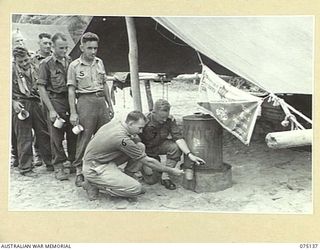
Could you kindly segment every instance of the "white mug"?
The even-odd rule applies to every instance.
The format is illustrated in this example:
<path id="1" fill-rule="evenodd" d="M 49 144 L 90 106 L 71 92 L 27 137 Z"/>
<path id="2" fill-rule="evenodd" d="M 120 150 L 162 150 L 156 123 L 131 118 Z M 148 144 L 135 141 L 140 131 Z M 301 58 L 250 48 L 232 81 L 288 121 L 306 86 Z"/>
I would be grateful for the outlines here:
<path id="1" fill-rule="evenodd" d="M 28 118 L 29 116 L 29 112 L 27 110 L 23 109 L 22 108 L 18 115 L 18 117 L 20 120 L 24 120 Z"/>
<path id="2" fill-rule="evenodd" d="M 75 126 L 74 126 L 72 130 L 73 133 L 77 135 L 78 134 L 84 130 L 83 126 L 79 124 Z"/>
<path id="3" fill-rule="evenodd" d="M 62 128 L 65 122 L 65 120 L 59 117 L 57 117 L 53 125 L 54 127 L 58 128 Z"/>

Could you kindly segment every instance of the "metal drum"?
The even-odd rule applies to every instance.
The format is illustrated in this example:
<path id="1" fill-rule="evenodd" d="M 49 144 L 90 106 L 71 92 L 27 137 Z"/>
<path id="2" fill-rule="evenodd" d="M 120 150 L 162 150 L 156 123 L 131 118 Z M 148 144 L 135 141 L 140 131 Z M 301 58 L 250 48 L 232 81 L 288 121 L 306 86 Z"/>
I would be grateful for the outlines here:
<path id="1" fill-rule="evenodd" d="M 192 153 L 206 161 L 206 166 L 201 166 L 201 168 L 209 169 L 221 169 L 223 164 L 222 137 L 222 128 L 218 122 L 211 116 L 200 113 L 196 113 L 196 114 L 183 117 L 183 123 L 184 137 Z M 190 162 L 189 159 L 185 156 L 185 164 L 189 166 Z"/>
<path id="2" fill-rule="evenodd" d="M 188 157 L 184 156 L 184 162 L 181 166 L 185 171 L 185 175 L 182 184 L 184 188 L 200 193 L 205 192 L 217 192 L 228 188 L 232 186 L 232 177 L 231 166 L 223 162 L 222 128 L 218 122 L 211 116 L 200 113 L 197 113 L 193 115 L 184 116 L 183 119 L 184 137 L 188 146 L 193 154 L 200 157 L 206 161 L 206 164 L 198 166 L 193 163 Z"/>

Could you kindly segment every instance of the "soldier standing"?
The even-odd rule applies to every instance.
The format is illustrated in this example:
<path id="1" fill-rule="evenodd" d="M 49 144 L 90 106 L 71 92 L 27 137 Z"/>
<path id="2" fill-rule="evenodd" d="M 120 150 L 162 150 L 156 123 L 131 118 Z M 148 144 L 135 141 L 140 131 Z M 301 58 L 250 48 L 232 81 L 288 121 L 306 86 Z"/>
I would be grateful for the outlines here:
<path id="1" fill-rule="evenodd" d="M 32 61 L 38 69 L 41 62 L 41 61 L 52 54 L 52 46 L 51 35 L 47 33 L 41 33 L 38 35 L 39 41 L 38 40 L 39 47 L 39 51 L 38 49 L 32 59 Z"/>
<path id="2" fill-rule="evenodd" d="M 39 70 L 39 66 L 42 60 L 51 55 L 52 53 L 51 47 L 52 47 L 51 35 L 47 33 L 40 33 L 38 36 L 39 40 L 38 42 L 39 46 L 39 50 L 35 51 L 37 52 L 32 56 L 32 63 L 33 63 L 37 70 Z M 39 153 L 39 144 L 37 139 L 35 136 L 34 143 L 34 162 L 35 166 L 39 166 L 42 165 L 42 160 Z M 41 101 L 42 108 L 44 115 L 44 117 L 47 121 L 47 114 L 46 116 L 47 111 L 42 102 Z"/>
<path id="3" fill-rule="evenodd" d="M 80 48 L 82 52 L 81 56 L 70 64 L 68 71 L 68 85 L 70 109 L 70 121 L 74 126 L 78 124 L 82 125 L 84 127 L 84 131 L 78 135 L 75 160 L 73 164 L 76 168 L 76 179 L 75 184 L 79 187 L 84 180 L 84 177 L 82 173 L 82 159 L 86 148 L 91 138 L 97 131 L 100 127 L 110 121 L 113 116 L 113 109 L 110 97 L 109 90 L 106 80 L 106 72 L 102 60 L 96 57 L 99 39 L 97 35 L 88 31 L 81 38 L 81 43 Z M 77 104 L 76 101 L 76 94 L 77 96 Z"/>
<path id="4" fill-rule="evenodd" d="M 12 67 L 12 100 L 13 112 L 12 117 L 13 129 L 16 136 L 19 165 L 19 171 L 23 176 L 36 177 L 37 175 L 33 170 L 32 160 L 33 156 L 32 151 L 32 143 L 33 139 L 32 130 L 33 129 L 41 145 L 39 149 L 48 170 L 52 169 L 51 160 L 51 151 L 48 142 L 50 139 L 46 129 L 46 124 L 41 111 L 40 102 L 40 98 L 36 88 L 36 83 L 38 76 L 37 72 L 31 61 L 31 60 L 28 50 L 22 47 L 17 47 L 13 49 L 14 61 Z M 22 116 L 23 112 L 26 116 Z"/>
<path id="5" fill-rule="evenodd" d="M 69 121 L 69 117 L 70 111 L 68 99 L 67 78 L 67 70 L 71 60 L 66 54 L 68 49 L 68 44 L 65 35 L 61 33 L 57 33 L 52 37 L 53 47 L 54 51 L 52 55 L 46 58 L 40 63 L 39 78 L 37 83 L 40 95 L 48 111 L 47 118 L 48 120 L 50 137 L 53 156 L 52 162 L 56 172 L 55 177 L 59 180 L 67 180 L 71 165 L 75 158 L 76 135 L 72 133 L 72 126 Z M 61 118 L 66 121 L 62 128 L 58 128 L 54 126 L 54 123 L 57 118 Z M 67 141 L 67 147 L 68 157 L 65 153 L 63 143 L 65 134 Z"/>

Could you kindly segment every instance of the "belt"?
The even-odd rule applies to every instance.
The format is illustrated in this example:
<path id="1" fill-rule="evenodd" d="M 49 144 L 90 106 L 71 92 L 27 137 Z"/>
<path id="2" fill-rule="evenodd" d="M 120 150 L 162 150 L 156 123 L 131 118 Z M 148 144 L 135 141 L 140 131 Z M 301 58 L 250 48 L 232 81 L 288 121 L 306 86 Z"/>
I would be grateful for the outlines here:
<path id="1" fill-rule="evenodd" d="M 83 96 L 81 95 L 88 96 L 92 96 L 101 97 L 105 97 L 104 91 L 98 91 L 96 92 L 82 93 L 77 93 L 78 96 Z"/>
<path id="2" fill-rule="evenodd" d="M 12 100 L 20 100 L 35 101 L 40 102 L 40 98 L 38 97 L 34 97 L 36 96 L 32 97 L 16 97 Z"/>
<path id="3" fill-rule="evenodd" d="M 53 92 L 49 92 L 49 97 L 54 98 L 67 98 L 68 96 L 68 92 L 63 92 L 59 93 Z"/>

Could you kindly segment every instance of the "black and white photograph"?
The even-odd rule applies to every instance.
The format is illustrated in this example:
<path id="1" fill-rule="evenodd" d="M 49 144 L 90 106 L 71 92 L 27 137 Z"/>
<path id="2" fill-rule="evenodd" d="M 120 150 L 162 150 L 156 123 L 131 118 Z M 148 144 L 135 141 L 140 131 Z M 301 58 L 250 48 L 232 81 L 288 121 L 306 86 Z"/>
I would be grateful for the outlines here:
<path id="1" fill-rule="evenodd" d="M 313 214 L 313 172 L 312 149 L 313 140 L 314 46 L 315 16 L 309 15 L 225 16 L 143 16 L 77 15 L 26 13 L 11 13 L 11 26 L 10 93 L 10 144 L 8 148 L 8 211 L 157 211 L 262 214 Z"/>

